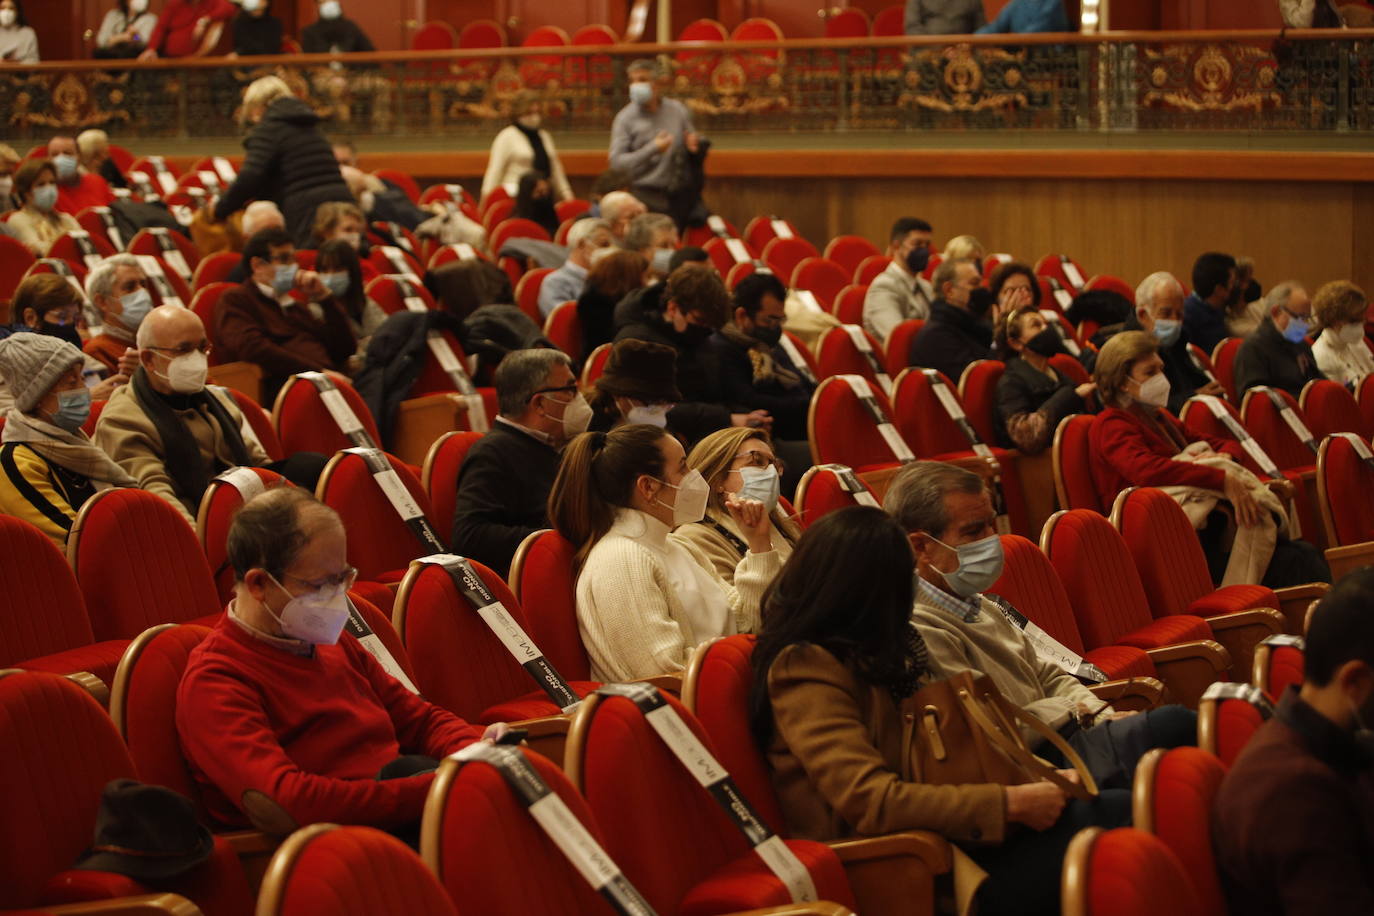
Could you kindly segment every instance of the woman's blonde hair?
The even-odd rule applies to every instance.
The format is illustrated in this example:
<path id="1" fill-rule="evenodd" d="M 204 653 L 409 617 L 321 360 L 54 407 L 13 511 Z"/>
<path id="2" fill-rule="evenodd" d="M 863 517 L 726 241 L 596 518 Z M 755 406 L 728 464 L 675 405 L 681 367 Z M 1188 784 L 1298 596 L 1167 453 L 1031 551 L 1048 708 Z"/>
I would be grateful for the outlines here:
<path id="1" fill-rule="evenodd" d="M 366 219 L 360 207 L 353 203 L 338 201 L 329 201 L 319 205 L 315 213 L 312 229 L 315 238 L 322 241 L 333 231 L 340 221 L 347 217 L 353 217 L 366 226 Z"/>
<path id="2" fill-rule="evenodd" d="M 12 168 L 18 165 L 21 161 L 21 156 L 10 146 L 0 142 L 0 163 L 7 164 Z"/>
<path id="3" fill-rule="evenodd" d="M 1153 336 L 1143 331 L 1125 331 L 1110 338 L 1099 353 L 1095 365 L 1093 377 L 1100 397 L 1110 406 L 1123 406 L 1124 385 L 1131 373 L 1133 366 L 1140 360 L 1158 352 L 1158 345 Z"/>
<path id="4" fill-rule="evenodd" d="M 293 93 L 287 83 L 278 76 L 266 76 L 253 81 L 244 91 L 242 108 L 243 118 L 247 118 L 250 112 L 260 108 L 264 109 L 278 98 L 291 97 Z"/>
<path id="5" fill-rule="evenodd" d="M 1318 289 L 1313 299 L 1313 312 L 1319 325 L 1323 329 L 1337 323 L 1364 323 L 1368 305 L 1368 301 L 1362 289 L 1349 281 L 1330 281 Z"/>
<path id="6" fill-rule="evenodd" d="M 942 260 L 957 260 L 964 259 L 981 260 L 985 254 L 984 245 L 971 235 L 961 235 L 950 239 L 947 244 L 942 255 Z"/>
<path id="7" fill-rule="evenodd" d="M 22 322 L 26 310 L 32 309 L 39 320 L 49 311 L 76 304 L 83 304 L 83 300 L 65 277 L 52 273 L 34 274 L 23 280 L 15 291 L 12 303 L 13 314 Z"/>
<path id="8" fill-rule="evenodd" d="M 720 515 L 728 514 L 722 489 L 739 450 L 749 441 L 759 441 L 773 448 L 773 443 L 768 433 L 763 429 L 746 427 L 730 427 L 710 434 L 700 440 L 687 456 L 688 467 L 698 470 L 706 481 L 710 489 L 709 507 Z M 780 503 L 771 516 L 775 525 L 793 542 L 800 536 L 800 528 L 784 512 Z"/>

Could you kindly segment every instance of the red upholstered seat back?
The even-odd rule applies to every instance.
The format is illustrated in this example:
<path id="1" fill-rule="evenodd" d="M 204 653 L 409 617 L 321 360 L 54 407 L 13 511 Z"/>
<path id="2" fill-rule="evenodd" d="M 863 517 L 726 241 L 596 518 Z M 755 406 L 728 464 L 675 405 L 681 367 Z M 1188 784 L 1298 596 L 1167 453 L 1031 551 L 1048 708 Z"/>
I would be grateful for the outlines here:
<path id="1" fill-rule="evenodd" d="M 1300 404 L 1312 431 L 1318 440 L 1339 432 L 1353 432 L 1368 440 L 1372 432 L 1366 425 L 1353 394 L 1344 386 L 1334 381 L 1322 379 L 1309 382 L 1302 390 Z"/>
<path id="2" fill-rule="evenodd" d="M 453 26 L 446 22 L 438 21 L 427 22 L 416 31 L 411 40 L 411 49 L 416 50 L 448 50 L 454 48 L 457 43 L 457 34 Z"/>
<path id="3" fill-rule="evenodd" d="M 1185 402 L 1179 418 L 1190 433 L 1230 441 L 1237 441 L 1224 424 L 1212 412 L 1208 405 L 1199 398 L 1194 397 Z M 1253 473 L 1263 477 L 1264 473 L 1247 451 L 1243 451 L 1241 463 Z M 1239 425 L 1241 421 L 1240 413 L 1231 402 L 1222 399 L 1218 400 Z"/>
<path id="4" fill-rule="evenodd" d="M 1071 509 L 1081 509 L 1104 513 L 1106 509 L 1093 481 L 1090 465 L 1090 434 L 1094 418 L 1088 415 L 1073 415 L 1062 420 L 1056 432 L 1052 448 L 1052 456 L 1055 481 L 1061 503 Z"/>
<path id="5" fill-rule="evenodd" d="M 763 246 L 761 258 L 779 278 L 791 278 L 798 265 L 805 259 L 816 257 L 820 254 L 812 243 L 798 236 L 791 238 L 774 238 Z"/>
<path id="6" fill-rule="evenodd" d="M 1104 832 L 1094 830 L 1080 832 L 1070 846 L 1066 864 L 1066 897 L 1071 899 L 1078 894 L 1073 888 L 1082 881 L 1083 916 L 1158 916 L 1164 912 L 1172 916 L 1210 916 L 1200 903 L 1182 864 L 1162 840 L 1136 828 L 1119 828 Z"/>
<path id="7" fill-rule="evenodd" d="M 946 412 L 936 394 L 935 388 L 922 369 L 912 368 L 901 373 L 896 380 L 893 406 L 897 427 L 916 455 L 925 458 L 952 453 L 968 451 L 970 447 L 968 439 Z M 940 377 L 956 400 L 959 400 L 957 387 L 941 373 Z"/>
<path id="8" fill-rule="evenodd" d="M 1047 522 L 1042 538 L 1042 548 L 1057 572 L 1071 603 L 1084 645 L 1089 649 L 1114 644 L 1117 637 L 1149 624 L 1152 618 L 1141 581 L 1125 542 L 1104 516 L 1089 510 L 1060 510 Z"/>
<path id="9" fill-rule="evenodd" d="M 1261 686 L 1270 702 L 1277 703 L 1289 686 L 1301 686 L 1304 679 L 1305 654 L 1302 640 L 1296 637 L 1281 636 L 1266 638 L 1257 651 L 1256 665 L 1263 664 L 1263 670 L 1256 673 L 1256 685 Z"/>
<path id="10" fill-rule="evenodd" d="M 737 262 L 730 250 L 730 246 L 725 239 L 712 234 L 701 247 L 706 252 L 712 263 L 722 275 L 728 274 L 730 270 Z M 740 240 L 751 257 L 756 257 L 759 253 Z"/>
<path id="11" fill-rule="evenodd" d="M 555 530 L 544 530 L 530 535 L 522 545 L 513 562 L 510 574 L 511 586 L 528 620 L 529 633 L 558 671 L 568 680 L 590 680 L 590 662 L 580 636 L 576 615 L 575 546 Z"/>
<path id="12" fill-rule="evenodd" d="M 853 276 L 853 282 L 857 284 L 866 285 L 870 284 L 876 276 L 886 270 L 892 259 L 886 255 L 876 254 L 863 259 L 855 269 Z"/>
<path id="13" fill-rule="evenodd" d="M 328 455 L 354 445 L 342 432 L 330 414 L 314 384 L 297 376 L 291 376 L 282 386 L 272 410 L 272 422 L 285 454 L 307 451 Z M 381 444 L 380 433 L 367 405 L 345 377 L 332 372 L 327 373 L 374 443 Z"/>
<path id="14" fill-rule="evenodd" d="M 876 392 L 881 392 L 874 369 L 863 353 L 855 344 L 845 327 L 834 327 L 826 331 L 821 337 L 817 351 L 817 362 L 821 378 L 847 374 L 860 375 L 867 379 Z M 880 344 L 864 330 L 865 335 L 881 365 L 883 351 Z"/>
<path id="15" fill-rule="evenodd" d="M 238 487 L 219 476 L 211 481 L 203 496 L 197 519 L 197 533 L 208 564 L 214 576 L 220 601 L 225 604 L 234 593 L 234 573 L 227 560 L 227 536 L 234 516 L 244 503 L 246 495 Z M 285 480 L 279 473 L 263 468 L 246 468 L 258 478 L 264 489 L 284 484 Z M 257 494 L 249 481 L 248 499 Z"/>
<path id="16" fill-rule="evenodd" d="M 1037 262 L 1034 271 L 1036 275 L 1055 279 L 1063 288 L 1073 291 L 1075 295 L 1083 289 L 1089 276 L 1082 266 L 1069 257 L 1067 263 L 1072 264 L 1078 275 L 1077 282 L 1071 281 L 1064 262 L 1064 257 L 1059 254 L 1052 253 L 1046 255 Z"/>
<path id="17" fill-rule="evenodd" d="M 845 464 L 859 471 L 895 464 L 897 460 L 865 407 L 842 376 L 832 376 L 821 381 L 812 397 L 808 425 L 808 434 L 814 462 L 818 464 L 829 463 Z M 883 393 L 870 383 L 876 402 L 891 418 L 891 407 Z"/>
<path id="18" fill-rule="evenodd" d="M 1309 468 L 1315 464 L 1315 457 L 1312 452 L 1293 432 L 1284 420 L 1281 413 L 1263 391 L 1252 389 L 1245 394 L 1241 409 L 1244 426 L 1281 470 Z M 1295 399 L 1285 391 L 1274 389 L 1292 408 L 1295 414 L 1311 430 L 1311 425 Z"/>
<path id="19" fill-rule="evenodd" d="M 530 677 L 478 615 L 474 606 L 461 595 L 448 571 L 436 564 L 412 565 L 398 591 L 395 608 L 396 627 L 416 672 L 416 685 L 429 700 L 467 720 L 476 722 L 486 708 L 537 689 Z M 470 561 L 482 580 L 522 628 L 528 631 L 519 603 L 501 578 L 481 563 Z"/>
<path id="20" fill-rule="evenodd" d="M 798 484 L 797 497 L 798 520 L 805 528 L 831 511 L 859 504 L 853 495 L 846 491 L 836 471 L 828 466 L 822 465 L 809 468 Z"/>
<path id="21" fill-rule="evenodd" d="M 1204 695 L 1200 708 L 1199 744 L 1203 749 L 1212 753 L 1228 766 L 1233 765 L 1248 742 L 1270 716 L 1270 711 L 1263 706 L 1246 700 L 1232 697 L 1211 701 Z M 1200 720 L 1204 717 L 1211 716 L 1214 724 L 1211 728 L 1212 740 L 1205 742 L 1204 737 L 1208 729 Z"/>
<path id="22" fill-rule="evenodd" d="M 29 269 L 34 265 L 36 260 L 32 252 L 22 243 L 9 235 L 0 235 L 0 300 L 8 302 L 13 296 L 14 291 L 20 283 Z"/>
<path id="23" fill-rule="evenodd" d="M 823 307 L 828 308 L 833 304 L 840 291 L 848 285 L 852 271 L 847 271 L 834 262 L 822 257 L 807 257 L 800 261 L 792 271 L 790 287 L 811 291 Z"/>
<path id="24" fill-rule="evenodd" d="M 831 305 L 831 311 L 842 324 L 862 325 L 863 304 L 867 294 L 868 285 L 849 284 L 841 289 L 836 295 Z"/>
<path id="25" fill-rule="evenodd" d="M 214 283 L 226 282 L 236 266 L 241 263 L 241 256 L 238 252 L 226 251 L 213 253 L 203 257 L 193 273 L 193 290 L 198 291 Z M 207 322 L 206 327 L 211 327 Z"/>
<path id="26" fill-rule="evenodd" d="M 422 543 L 397 513 L 372 475 L 363 455 L 341 451 L 330 460 L 318 483 L 316 496 L 340 514 L 348 535 L 348 562 L 359 570 L 359 578 L 374 581 L 385 574 L 403 570 L 412 559 L 433 552 L 429 546 Z M 387 455 L 390 464 L 409 493 L 433 524 L 429 501 L 419 480 L 408 466 L 393 456 Z M 445 540 L 447 535 L 436 528 L 438 535 Z"/>
<path id="27" fill-rule="evenodd" d="M 1070 601 L 1054 567 L 1042 551 L 1032 541 L 1017 535 L 1003 535 L 1001 539 L 1005 555 L 1004 568 L 1001 576 L 988 591 L 1006 599 L 1024 615 L 1065 647 L 1081 655 L 1084 647 Z"/>
<path id="28" fill-rule="evenodd" d="M 558 304 L 544 322 L 544 335 L 558 347 L 575 361 L 580 361 L 582 357 L 583 341 L 583 332 L 575 300 Z"/>
<path id="29" fill-rule="evenodd" d="M 1196 533 L 1183 510 L 1172 498 L 1157 488 L 1131 488 L 1119 494 L 1112 510 L 1112 522 L 1126 543 L 1141 581 L 1150 592 L 1149 606 L 1156 617 L 1185 613 L 1193 601 L 1214 591 L 1205 556 Z"/>
<path id="30" fill-rule="evenodd" d="M 154 493 L 136 489 L 108 489 L 84 503 L 69 539 L 68 554 L 85 599 L 96 640 L 131 639 L 150 627 L 162 623 L 182 623 L 222 611 L 214 578 L 194 530 L 176 510 Z"/>
<path id="31" fill-rule="evenodd" d="M 481 433 L 463 430 L 446 433 L 432 445 L 426 458 L 422 474 L 423 487 L 431 502 L 432 513 L 441 536 L 447 538 L 452 531 L 456 504 L 457 484 L 463 461 L 473 445 L 483 437 Z"/>
<path id="32" fill-rule="evenodd" d="M 397 275 L 385 274 L 369 282 L 366 287 L 366 295 L 373 301 L 388 315 L 407 310 L 406 300 L 406 291 L 402 286 Z M 435 303 L 429 291 L 420 284 L 409 282 L 410 291 L 413 296 L 420 299 L 428 309 L 435 309 Z"/>
<path id="33" fill-rule="evenodd" d="M 1365 429 L 1370 430 L 1374 435 L 1374 374 L 1364 376 L 1357 386 L 1355 394 L 1358 406 Z M 0 289 L 4 288 L 1 284 Z"/>
<path id="34" fill-rule="evenodd" d="M 612 349 L 612 344 L 604 343 L 595 348 L 588 356 L 583 366 L 580 381 L 583 388 L 587 390 L 591 389 L 595 382 L 603 373 Z"/>
<path id="35" fill-rule="evenodd" d="M 423 269 L 416 257 L 402 248 L 394 246 L 374 245 L 371 249 L 367 260 L 381 275 L 409 274 L 417 278 L 423 276 Z"/>
<path id="36" fill-rule="evenodd" d="M 284 871 L 282 887 L 273 894 L 266 883 L 256 916 L 315 916 L 324 912 L 336 916 L 375 916 L 382 913 L 415 916 L 458 916 L 453 903 L 436 877 L 410 848 L 394 837 L 370 827 L 319 824 L 297 832 L 277 851 L 270 871 Z"/>
<path id="37" fill-rule="evenodd" d="M 544 318 L 540 311 L 538 303 L 540 293 L 544 279 L 550 274 L 554 272 L 555 268 L 542 267 L 531 269 L 523 275 L 515 288 L 514 293 L 517 306 L 536 323 L 542 324 Z"/>
<path id="38" fill-rule="evenodd" d="M 423 847 L 426 860 L 464 912 L 492 916 L 524 916 L 537 913 L 575 913 L 590 916 L 609 916 L 614 912 L 609 903 L 592 888 L 529 813 L 499 771 L 484 761 L 446 761 L 431 795 L 426 818 L 440 817 L 433 843 L 426 841 Z M 523 750 L 528 763 L 599 843 L 603 842 L 585 802 L 558 767 L 539 753 Z M 511 876 L 524 874 L 530 880 L 494 880 L 494 876 Z"/>
<path id="39" fill-rule="evenodd" d="M 836 263 L 846 270 L 851 277 L 865 258 L 881 255 L 879 248 L 866 238 L 854 235 L 842 235 L 834 238 L 828 243 L 824 251 L 824 257 Z"/>
<path id="40" fill-rule="evenodd" d="M 111 693 L 111 717 L 124 740 L 141 781 L 170 788 L 199 804 L 198 792 L 180 747 L 175 719 L 177 689 L 191 652 L 211 632 L 208 628 L 190 625 L 165 624 L 147 630 L 132 642 L 121 661 Z"/>
<path id="41" fill-rule="evenodd" d="M 984 442 L 990 445 L 996 445 L 995 419 L 996 403 L 996 388 L 1005 370 L 1005 364 L 997 360 L 981 360 L 969 365 L 965 370 L 959 382 L 959 394 L 970 421 Z"/>
<path id="42" fill-rule="evenodd" d="M 1129 300 L 1133 306 L 1135 302 L 1135 290 L 1120 278 L 1111 275 L 1099 274 L 1089 279 L 1084 287 L 1084 291 L 1101 290 L 1113 292 Z"/>
<path id="43" fill-rule="evenodd" d="M 514 238 L 528 238 L 546 241 L 552 241 L 548 231 L 539 224 L 529 219 L 514 217 L 505 219 L 495 226 L 491 233 L 489 246 L 492 252 L 499 253 L 502 245 L 507 241 Z"/>
<path id="44" fill-rule="evenodd" d="M 895 379 L 909 363 L 911 345 L 924 327 L 925 322 L 921 319 L 908 319 L 901 322 L 890 332 L 885 344 L 884 364 L 890 376 Z"/>
<path id="45" fill-rule="evenodd" d="M 1062 375 L 1069 379 L 1076 385 L 1089 383 L 1092 379 L 1086 368 L 1078 359 L 1067 353 L 1058 353 L 1049 358 L 1050 365 Z M 1061 325 L 1067 327 L 1062 318 Z"/>
<path id="46" fill-rule="evenodd" d="M 0 603 L 0 667 L 10 666 L 29 659 L 91 644 L 94 638 L 81 591 L 70 567 L 51 539 L 33 525 L 12 516 L 0 515 L 0 579 L 3 583 L 4 598 Z"/>
<path id="47" fill-rule="evenodd" d="M 57 872 L 70 868 L 91 842 L 101 794 L 109 780 L 136 776 L 134 765 L 109 717 L 89 693 L 65 677 L 43 672 L 21 672 L 0 676 L 0 764 L 4 815 L 0 819 L 0 880 L 5 907 L 36 907 L 45 884 Z"/>
<path id="48" fill-rule="evenodd" d="M 1241 338 L 1226 338 L 1217 344 L 1211 355 L 1214 373 L 1226 392 L 1228 397 L 1232 403 L 1238 403 L 1240 399 L 1235 389 L 1234 368 L 1236 356 L 1245 339 Z"/>
<path id="49" fill-rule="evenodd" d="M 1151 824 L 1150 831 L 1167 845 L 1187 873 L 1205 912 L 1214 916 L 1225 916 L 1227 908 L 1219 880 L 1211 838 L 1211 819 L 1215 800 L 1227 767 L 1213 755 L 1194 747 L 1180 747 L 1164 752 L 1157 752 L 1158 758 L 1145 768 L 1145 778 L 1151 778 L 1146 791 L 1136 794 L 1137 805 L 1148 805 L 1148 812 L 1136 811 L 1136 825 L 1141 827 L 1143 814 Z"/>
<path id="50" fill-rule="evenodd" d="M 752 635 L 735 635 L 715 641 L 707 648 L 693 679 L 692 695 L 682 697 L 712 740 L 719 761 L 730 773 L 746 798 L 775 832 L 785 832 L 785 821 L 772 786 L 768 764 L 754 741 L 749 722 L 749 697 L 754 674 L 751 662 L 757 638 Z"/>

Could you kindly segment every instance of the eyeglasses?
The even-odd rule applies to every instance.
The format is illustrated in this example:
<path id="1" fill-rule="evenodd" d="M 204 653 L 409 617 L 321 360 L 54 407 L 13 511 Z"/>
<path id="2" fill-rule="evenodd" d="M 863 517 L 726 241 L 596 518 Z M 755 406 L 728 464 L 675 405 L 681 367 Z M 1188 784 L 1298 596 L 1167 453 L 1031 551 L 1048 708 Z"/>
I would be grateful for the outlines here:
<path id="1" fill-rule="evenodd" d="M 731 470 L 738 470 L 744 467 L 765 468 L 771 466 L 775 467 L 780 475 L 785 472 L 785 464 L 778 458 L 769 456 L 762 452 L 752 451 L 741 455 L 737 455 L 734 460 L 745 462 L 737 468 Z"/>
<path id="2" fill-rule="evenodd" d="M 328 576 L 317 580 L 309 580 L 287 573 L 283 573 L 284 577 L 288 578 L 307 586 L 314 591 L 341 587 L 345 590 L 350 589 L 357 579 L 358 571 L 355 567 L 349 566 L 344 571 L 332 576 Z"/>
<path id="3" fill-rule="evenodd" d="M 193 352 L 198 351 L 208 356 L 212 349 L 211 344 L 207 341 L 202 341 L 200 344 L 184 343 L 175 347 L 164 347 L 148 346 L 147 349 L 165 353 L 171 353 L 176 357 L 188 355 Z"/>
<path id="4" fill-rule="evenodd" d="M 578 386 L 575 382 L 564 386 L 539 389 L 531 394 L 531 400 L 536 396 L 541 394 L 556 393 L 563 393 L 576 394 L 579 390 Z"/>

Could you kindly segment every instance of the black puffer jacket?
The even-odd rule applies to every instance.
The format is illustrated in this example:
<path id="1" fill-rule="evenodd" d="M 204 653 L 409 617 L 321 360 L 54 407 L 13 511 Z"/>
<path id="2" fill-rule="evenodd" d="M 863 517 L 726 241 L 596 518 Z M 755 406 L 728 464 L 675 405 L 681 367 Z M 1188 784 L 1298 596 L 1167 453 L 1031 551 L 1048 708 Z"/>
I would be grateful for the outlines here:
<path id="1" fill-rule="evenodd" d="M 215 210 L 215 217 L 221 221 L 256 198 L 277 202 L 284 215 L 288 230 L 299 246 L 308 245 L 315 212 L 320 203 L 331 201 L 353 202 L 353 197 L 342 177 L 329 142 L 319 128 L 320 118 L 307 104 L 295 98 L 278 98 L 270 104 L 261 120 L 244 141 L 246 157 L 236 179 L 221 198 Z"/>

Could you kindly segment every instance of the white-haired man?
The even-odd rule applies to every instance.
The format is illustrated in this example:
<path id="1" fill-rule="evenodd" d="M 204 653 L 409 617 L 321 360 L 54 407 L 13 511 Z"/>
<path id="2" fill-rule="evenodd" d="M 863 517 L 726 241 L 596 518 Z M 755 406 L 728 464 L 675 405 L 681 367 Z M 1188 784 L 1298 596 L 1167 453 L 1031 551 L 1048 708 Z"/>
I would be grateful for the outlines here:
<path id="1" fill-rule="evenodd" d="M 538 303 L 541 314 L 546 317 L 562 302 L 577 300 L 583 291 L 591 264 L 592 253 L 598 249 L 611 247 L 614 243 L 610 224 L 604 219 L 583 219 L 574 223 L 568 234 L 567 241 L 570 251 L 568 258 L 563 265 L 545 277 L 541 285 Z"/>
<path id="2" fill-rule="evenodd" d="M 122 252 L 105 259 L 88 274 L 85 286 L 87 296 L 102 316 L 102 331 L 85 342 L 83 348 L 87 355 L 101 362 L 113 373 L 131 376 L 140 363 L 135 337 L 142 321 L 155 306 L 147 284 L 147 277 L 135 256 Z"/>
<path id="3" fill-rule="evenodd" d="M 1281 389 L 1298 398 L 1307 382 L 1326 378 L 1318 366 L 1307 339 L 1311 332 L 1313 321 L 1313 306 L 1311 298 L 1303 286 L 1292 280 L 1274 286 L 1264 298 L 1266 316 L 1257 329 L 1245 338 L 1236 355 L 1235 366 L 1235 384 L 1238 394 L 1260 385 Z"/>
<path id="4" fill-rule="evenodd" d="M 628 191 L 613 191 L 603 196 L 599 204 L 601 218 L 607 222 L 614 238 L 617 242 L 623 241 L 632 220 L 648 211 L 644 203 Z"/>

